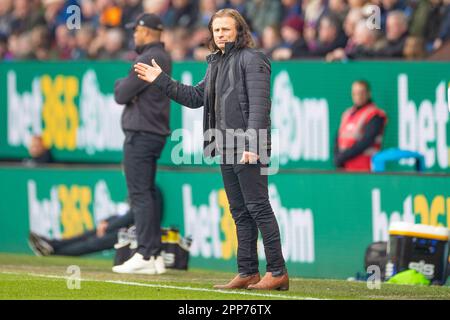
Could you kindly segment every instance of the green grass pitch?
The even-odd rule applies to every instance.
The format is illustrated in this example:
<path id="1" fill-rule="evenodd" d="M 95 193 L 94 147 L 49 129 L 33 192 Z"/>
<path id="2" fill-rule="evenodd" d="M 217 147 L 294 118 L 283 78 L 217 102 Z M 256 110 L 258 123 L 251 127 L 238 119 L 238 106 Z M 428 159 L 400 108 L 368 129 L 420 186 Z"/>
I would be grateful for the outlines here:
<path id="1" fill-rule="evenodd" d="M 46 299 L 61 299 L 65 300 L 80 299 L 96 300 L 105 299 L 186 300 L 257 300 L 274 299 L 278 300 L 307 299 L 450 299 L 450 288 L 446 286 L 417 287 L 382 284 L 380 289 L 368 289 L 365 282 L 353 282 L 341 280 L 332 280 L 297 278 L 291 278 L 290 290 L 286 292 L 270 291 L 257 291 L 243 290 L 227 291 L 213 290 L 212 285 L 218 283 L 223 283 L 231 279 L 234 274 L 207 270 L 194 269 L 187 271 L 170 270 L 165 274 L 156 276 L 138 275 L 122 275 L 111 273 L 111 261 L 102 259 L 88 258 L 48 257 L 39 257 L 23 255 L 0 254 L 0 299 Z M 73 280 L 67 272 L 67 268 L 72 265 L 79 266 L 81 273 L 80 289 L 69 289 L 75 285 Z"/>

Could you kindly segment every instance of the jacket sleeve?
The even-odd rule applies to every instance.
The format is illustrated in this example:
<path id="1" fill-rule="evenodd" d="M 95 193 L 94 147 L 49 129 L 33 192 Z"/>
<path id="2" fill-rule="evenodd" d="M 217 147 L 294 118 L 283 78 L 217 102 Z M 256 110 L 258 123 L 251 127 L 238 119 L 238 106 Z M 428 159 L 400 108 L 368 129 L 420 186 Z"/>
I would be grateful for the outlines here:
<path id="1" fill-rule="evenodd" d="M 339 150 L 338 143 L 339 131 L 336 133 L 334 147 L 333 151 L 334 157 L 334 162 L 335 166 L 339 168 L 343 167 L 343 163 L 341 159 Z"/>
<path id="2" fill-rule="evenodd" d="M 202 80 L 195 86 L 186 85 L 172 79 L 166 73 L 162 72 L 154 81 L 153 84 L 157 86 L 167 96 L 178 103 L 185 106 L 193 109 L 202 107 L 204 103 L 204 96 L 206 77 Z"/>
<path id="3" fill-rule="evenodd" d="M 115 82 L 114 95 L 115 101 L 119 104 L 127 104 L 131 102 L 133 98 L 147 88 L 150 84 L 138 78 L 136 72 L 134 72 L 134 68 L 132 67 L 129 72 L 128 76 L 124 78 L 119 79 Z M 137 59 L 134 63 L 140 62 L 144 63 L 148 63 L 148 61 L 144 61 L 144 59 Z"/>
<path id="4" fill-rule="evenodd" d="M 247 90 L 247 94 L 249 101 L 249 111 L 247 129 L 254 129 L 252 130 L 247 130 L 247 136 L 246 146 L 247 150 L 256 153 L 258 149 L 258 137 L 263 139 L 259 131 L 261 129 L 267 130 L 267 135 L 269 134 L 270 124 L 270 108 L 271 104 L 270 97 L 270 83 L 271 69 L 270 62 L 262 52 L 257 52 L 245 63 L 245 86 Z M 264 138 L 268 139 L 268 136 Z"/>

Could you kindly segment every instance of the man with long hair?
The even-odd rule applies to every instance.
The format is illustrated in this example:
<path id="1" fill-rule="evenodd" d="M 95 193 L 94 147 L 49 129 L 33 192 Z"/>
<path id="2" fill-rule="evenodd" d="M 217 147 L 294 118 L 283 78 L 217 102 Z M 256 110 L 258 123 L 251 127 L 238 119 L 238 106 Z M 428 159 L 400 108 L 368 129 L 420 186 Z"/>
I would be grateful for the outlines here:
<path id="1" fill-rule="evenodd" d="M 161 70 L 156 61 L 152 58 L 151 65 L 140 63 L 134 65 L 139 78 L 155 85 L 166 95 L 180 104 L 192 108 L 204 107 L 204 126 L 205 152 L 207 156 L 221 155 L 221 172 L 232 215 L 236 225 L 238 242 L 237 259 L 239 274 L 227 284 L 213 286 L 218 289 L 236 289 L 241 288 L 265 290 L 289 290 L 289 280 L 282 252 L 279 228 L 268 197 L 268 177 L 264 172 L 267 167 L 271 149 L 270 132 L 270 82 L 271 66 L 269 61 L 262 53 L 252 49 L 253 42 L 249 28 L 242 16 L 234 9 L 223 9 L 213 15 L 208 25 L 211 37 L 209 44 L 212 53 L 207 58 L 208 68 L 204 79 L 194 86 L 185 85 L 173 80 Z M 260 278 L 258 266 L 257 243 L 258 229 L 262 236 L 267 264 L 265 277 Z"/>

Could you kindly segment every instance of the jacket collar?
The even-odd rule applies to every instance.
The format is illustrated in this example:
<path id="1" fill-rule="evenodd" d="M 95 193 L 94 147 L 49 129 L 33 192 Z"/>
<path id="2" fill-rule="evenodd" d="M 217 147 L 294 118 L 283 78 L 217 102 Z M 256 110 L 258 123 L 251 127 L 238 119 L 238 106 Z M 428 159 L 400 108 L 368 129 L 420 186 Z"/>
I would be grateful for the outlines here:
<path id="1" fill-rule="evenodd" d="M 211 63 L 217 60 L 219 57 L 224 56 L 224 57 L 229 55 L 236 50 L 235 43 L 236 42 L 227 42 L 225 45 L 225 50 L 223 54 L 222 53 L 220 50 L 218 50 L 212 53 L 206 57 L 207 62 L 210 63 Z"/>
<path id="2" fill-rule="evenodd" d="M 231 52 L 232 52 L 236 49 L 235 44 L 235 42 L 228 42 L 226 43 L 225 44 L 225 49 L 224 54 L 225 56 L 231 54 Z"/>
<path id="3" fill-rule="evenodd" d="M 210 64 L 218 59 L 221 54 L 220 50 L 219 50 L 217 51 L 216 51 L 208 55 L 206 58 L 207 63 Z"/>
<path id="4" fill-rule="evenodd" d="M 159 47 L 164 48 L 164 43 L 159 41 L 154 41 L 156 42 L 151 42 L 141 46 L 137 46 L 135 47 L 135 51 L 139 54 L 141 54 L 149 49 L 149 48 L 154 47 Z"/>

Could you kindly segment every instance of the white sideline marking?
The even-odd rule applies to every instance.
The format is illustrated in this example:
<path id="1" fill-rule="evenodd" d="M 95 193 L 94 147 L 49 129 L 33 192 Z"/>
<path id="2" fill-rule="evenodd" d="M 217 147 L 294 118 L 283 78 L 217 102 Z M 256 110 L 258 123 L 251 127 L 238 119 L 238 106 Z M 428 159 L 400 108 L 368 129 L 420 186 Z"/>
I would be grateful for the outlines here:
<path id="1" fill-rule="evenodd" d="M 225 294 L 233 294 L 253 296 L 276 298 L 299 300 L 323 300 L 318 298 L 295 296 L 272 294 L 258 293 L 254 293 L 243 291 L 229 291 L 203 288 L 199 288 L 178 286 L 155 284 L 144 283 L 136 282 L 132 282 L 117 280 L 108 280 L 86 279 L 81 279 L 81 281 L 94 282 L 108 283 L 124 285 L 156 288 L 169 289 L 173 289 L 189 291 L 211 292 Z M 37 277 L 49 278 L 58 279 L 62 279 L 66 280 L 69 277 L 61 276 L 51 275 L 32 273 L 24 273 L 14 272 L 0 271 L 0 273 L 4 274 L 17 275 L 25 275 Z"/>

